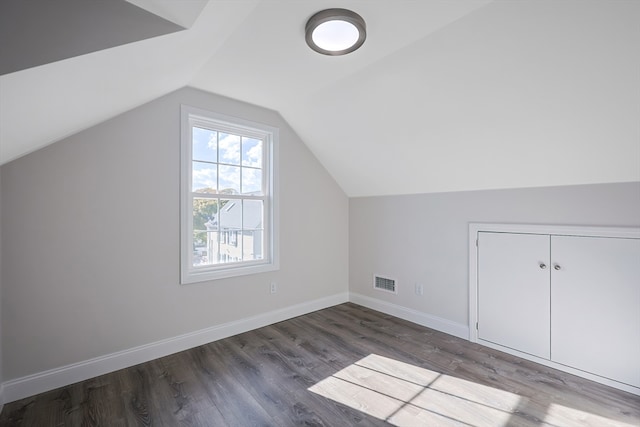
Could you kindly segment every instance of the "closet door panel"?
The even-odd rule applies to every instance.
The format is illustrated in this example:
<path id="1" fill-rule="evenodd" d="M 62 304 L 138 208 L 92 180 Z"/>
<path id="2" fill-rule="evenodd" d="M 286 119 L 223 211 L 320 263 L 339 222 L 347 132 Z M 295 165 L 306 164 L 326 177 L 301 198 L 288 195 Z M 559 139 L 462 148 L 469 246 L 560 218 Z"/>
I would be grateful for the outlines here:
<path id="1" fill-rule="evenodd" d="M 553 361 L 640 388 L 640 240 L 636 239 L 560 236 L 553 236 L 551 246 L 552 273 L 551 278 L 551 357 Z"/>
<path id="2" fill-rule="evenodd" d="M 540 357 L 548 359 L 550 355 L 550 278 L 549 255 L 550 235 L 480 232 L 478 236 L 478 338 Z"/>

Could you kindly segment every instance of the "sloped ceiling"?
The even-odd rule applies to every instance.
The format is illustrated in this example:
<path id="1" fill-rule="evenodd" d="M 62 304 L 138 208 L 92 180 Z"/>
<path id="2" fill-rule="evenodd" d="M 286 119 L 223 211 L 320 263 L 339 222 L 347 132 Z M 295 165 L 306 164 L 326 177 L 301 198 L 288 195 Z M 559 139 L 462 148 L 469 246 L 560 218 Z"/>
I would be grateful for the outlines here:
<path id="1" fill-rule="evenodd" d="M 97 1 L 75 0 L 58 0 L 54 1 L 34 0 L 3 0 L 0 5 L 0 75 L 9 73 L 125 44 L 182 30 L 183 27 L 123 0 Z"/>
<path id="2" fill-rule="evenodd" d="M 633 181 L 640 181 L 640 1 L 476 0 L 370 0 L 329 2 L 322 0 L 209 0 L 206 5 L 174 0 L 128 0 L 187 29 L 0 76 L 0 161 L 4 163 L 186 85 L 277 110 L 293 127 L 349 196 L 358 196 Z M 368 36 L 363 48 L 342 58 L 317 55 L 304 44 L 304 23 L 314 13 L 327 7 L 345 7 L 356 11 L 367 20 Z"/>

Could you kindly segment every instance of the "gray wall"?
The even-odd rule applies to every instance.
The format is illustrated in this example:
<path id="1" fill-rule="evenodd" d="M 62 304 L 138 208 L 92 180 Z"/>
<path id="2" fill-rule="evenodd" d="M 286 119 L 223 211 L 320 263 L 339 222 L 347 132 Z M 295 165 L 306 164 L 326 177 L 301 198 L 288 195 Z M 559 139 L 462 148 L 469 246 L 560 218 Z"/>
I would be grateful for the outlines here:
<path id="1" fill-rule="evenodd" d="M 468 324 L 468 222 L 497 222 L 543 224 L 623 226 L 640 226 L 640 183 L 593 185 L 427 194 L 419 195 L 351 198 L 349 215 L 350 291 L 443 318 L 464 325 Z M 388 275 L 398 280 L 398 295 L 372 290 L 372 274 Z M 424 285 L 424 296 L 416 296 L 413 289 L 416 282 Z"/>
<path id="2" fill-rule="evenodd" d="M 0 50 L 3 54 L 0 58 L 0 75 L 10 73 L 93 52 L 183 30 L 180 26 L 124 0 L 114 0 L 106 2 L 85 2 L 73 0 L 59 0 L 55 2 L 36 0 L 29 1 L 0 1 Z"/>
<path id="3" fill-rule="evenodd" d="M 2 223 L 4 252 L 2 317 L 5 381 L 236 320 L 348 291 L 348 198 L 282 118 L 275 112 L 187 87 L 1 167 L 3 208 Z M 181 103 L 274 126 L 280 128 L 280 271 L 183 286 L 179 285 L 179 123 Z M 278 282 L 278 294 L 269 294 L 269 282 Z"/>

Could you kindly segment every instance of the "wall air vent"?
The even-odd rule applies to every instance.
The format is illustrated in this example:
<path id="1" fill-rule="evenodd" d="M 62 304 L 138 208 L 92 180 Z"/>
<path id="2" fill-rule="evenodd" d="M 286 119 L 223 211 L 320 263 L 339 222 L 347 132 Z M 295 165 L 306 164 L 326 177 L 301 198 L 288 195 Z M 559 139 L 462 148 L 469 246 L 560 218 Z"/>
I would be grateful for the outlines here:
<path id="1" fill-rule="evenodd" d="M 374 289 L 392 293 L 397 294 L 396 280 L 391 278 L 385 277 L 378 275 L 374 275 L 374 284 L 373 282 Z"/>

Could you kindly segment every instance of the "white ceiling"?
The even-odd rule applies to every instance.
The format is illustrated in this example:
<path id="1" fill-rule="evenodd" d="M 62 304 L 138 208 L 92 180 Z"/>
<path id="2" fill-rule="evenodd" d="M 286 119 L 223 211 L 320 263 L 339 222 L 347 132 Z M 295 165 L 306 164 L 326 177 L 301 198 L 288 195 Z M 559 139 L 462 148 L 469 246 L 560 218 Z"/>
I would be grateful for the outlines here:
<path id="1" fill-rule="evenodd" d="M 292 0 L 209 0 L 203 8 L 203 0 L 128 0 L 189 29 L 0 76 L 0 163 L 5 163 L 181 87 L 187 85 L 274 109 L 282 114 L 349 196 L 360 196 L 630 181 L 640 181 L 640 1 L 630 0 L 529 0 L 362 0 L 358 1 Z M 313 52 L 304 44 L 304 23 L 314 12 L 329 7 L 346 7 L 359 13 L 367 21 L 368 37 L 362 49 L 343 57 L 327 57 Z"/>

